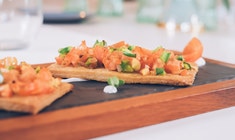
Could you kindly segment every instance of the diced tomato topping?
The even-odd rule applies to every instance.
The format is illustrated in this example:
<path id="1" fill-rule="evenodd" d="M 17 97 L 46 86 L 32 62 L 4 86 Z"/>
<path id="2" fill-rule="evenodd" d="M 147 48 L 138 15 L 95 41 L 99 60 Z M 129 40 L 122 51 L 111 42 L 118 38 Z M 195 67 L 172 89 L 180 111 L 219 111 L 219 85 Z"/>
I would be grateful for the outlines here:
<path id="1" fill-rule="evenodd" d="M 201 57 L 202 57 L 203 50 L 203 46 L 199 39 L 198 39 L 194 37 L 195 38 L 192 38 L 186 46 L 183 51 L 183 56 L 185 60 L 185 61 L 190 62 L 194 62 Z"/>
<path id="2" fill-rule="evenodd" d="M 102 61 L 104 57 L 107 52 L 107 49 L 105 47 L 101 46 L 97 46 L 95 47 L 94 48 L 94 57 L 97 58 L 98 61 L 101 62 L 102 62 Z"/>
<path id="3" fill-rule="evenodd" d="M 175 74 L 179 74 L 182 68 L 182 61 L 176 60 L 177 59 L 168 61 L 164 67 L 166 72 L 169 73 Z"/>
<path id="4" fill-rule="evenodd" d="M 0 97 L 9 97 L 13 95 L 13 93 L 11 89 L 10 88 L 9 84 L 2 84 L 4 85 L 0 85 Z"/>
<path id="5" fill-rule="evenodd" d="M 122 53 L 118 51 L 113 51 L 115 52 L 110 53 L 112 52 L 107 53 L 104 58 L 102 62 L 103 62 L 105 68 L 109 70 L 117 70 L 117 66 L 121 64 L 121 61 Z"/>
<path id="6" fill-rule="evenodd" d="M 51 93 L 59 86 L 61 82 L 59 78 L 54 78 L 49 70 L 45 68 L 34 68 L 30 65 L 25 62 L 21 62 L 20 64 L 8 62 L 3 64 L 3 68 L 0 68 L 0 73 L 3 78 L 3 80 L 0 84 L 0 97 L 9 97 L 14 95 L 14 94 L 22 96 L 26 96 L 38 94 L 46 94 Z M 8 57 L 8 60 L 12 60 L 15 62 L 17 62 L 13 59 L 9 59 Z M 3 62 L 2 58 L 0 61 Z M 14 66 L 11 65 L 14 64 Z"/>
<path id="7" fill-rule="evenodd" d="M 162 47 L 158 47 L 158 48 L 154 50 L 150 50 L 139 46 L 135 46 L 129 45 L 123 41 L 118 42 L 112 45 L 107 45 L 97 44 L 92 47 L 88 47 L 84 40 L 78 47 L 74 47 L 65 55 L 59 55 L 56 59 L 57 63 L 63 65 L 70 66 L 68 65 L 77 66 L 83 66 L 89 68 L 95 68 L 99 67 L 114 71 L 123 72 L 121 71 L 128 72 L 138 72 L 143 75 L 155 73 L 153 72 L 158 68 L 163 68 L 166 73 L 186 75 L 190 69 L 184 70 L 183 66 L 183 62 L 187 61 L 192 62 L 196 61 L 202 54 L 203 48 L 200 42 L 197 38 L 193 38 L 188 44 L 185 48 L 182 55 L 184 59 L 177 60 L 180 58 L 172 52 L 174 51 L 167 50 Z M 125 63 L 125 68 L 123 67 Z"/>

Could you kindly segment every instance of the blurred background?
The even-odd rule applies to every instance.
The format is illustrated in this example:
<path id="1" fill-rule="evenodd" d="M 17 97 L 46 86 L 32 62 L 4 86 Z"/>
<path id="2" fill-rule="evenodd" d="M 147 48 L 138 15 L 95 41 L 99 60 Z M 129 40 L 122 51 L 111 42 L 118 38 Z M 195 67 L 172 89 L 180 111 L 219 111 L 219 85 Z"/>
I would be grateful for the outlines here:
<path id="1" fill-rule="evenodd" d="M 45 19 L 44 23 L 69 23 L 81 21 L 79 19 L 75 20 L 78 13 L 81 18 L 85 18 L 89 17 L 94 19 L 95 17 L 100 16 L 108 18 L 123 17 L 132 15 L 132 18 L 128 20 L 132 20 L 141 23 L 146 23 L 155 24 L 159 27 L 164 28 L 168 30 L 179 30 L 183 32 L 194 32 L 209 31 L 213 31 L 221 29 L 233 27 L 235 23 L 235 0 L 43 0 L 43 9 L 45 13 Z M 67 22 L 65 17 L 64 13 L 67 13 Z M 70 15 L 70 21 L 68 20 Z M 72 13 L 74 14 L 72 18 Z"/>
<path id="2" fill-rule="evenodd" d="M 158 44 L 168 48 L 181 51 L 189 39 L 193 36 L 197 36 L 201 40 L 205 47 L 204 53 L 207 57 L 215 59 L 222 59 L 225 61 L 231 62 L 231 56 L 234 55 L 230 52 L 221 53 L 222 47 L 226 46 L 228 50 L 235 47 L 233 41 L 235 38 L 235 0 L 43 0 L 44 18 L 44 25 L 49 25 L 72 31 L 81 34 L 85 34 L 100 39 L 110 40 L 114 42 L 124 40 L 131 44 L 136 44 L 153 50 Z M 231 63 L 235 63 L 234 59 Z"/>
<path id="3" fill-rule="evenodd" d="M 155 26 L 156 31 L 165 32 L 167 37 L 175 36 L 176 33 L 180 34 L 185 33 L 188 35 L 197 36 L 203 33 L 219 33 L 228 35 L 231 33 L 235 32 L 235 0 L 43 0 L 44 20 L 44 24 L 52 24 L 63 27 L 70 28 L 76 31 L 80 31 L 99 36 L 110 37 L 116 40 L 118 39 L 123 40 L 130 38 L 129 36 L 137 35 L 141 36 L 137 30 L 144 30 L 140 33 L 147 34 L 151 34 L 152 30 L 148 32 L 149 27 Z M 120 26 L 126 30 L 115 29 Z M 111 37 L 107 32 L 113 32 Z M 95 30 L 91 29 L 95 26 Z M 81 23 L 82 25 L 76 25 Z M 88 26 L 91 28 L 86 28 Z M 70 24 L 70 26 L 66 25 Z"/>
<path id="4" fill-rule="evenodd" d="M 198 37 L 204 45 L 204 56 L 217 60 L 221 60 L 235 64 L 235 59 L 233 59 L 233 52 L 227 50 L 233 50 L 235 47 L 234 41 L 235 37 L 235 0 L 41 0 L 34 0 L 41 3 L 43 17 L 43 24 L 37 33 L 36 38 L 26 50 L 31 51 L 40 56 L 42 54 L 35 48 L 42 50 L 50 50 L 55 53 L 60 48 L 69 45 L 78 45 L 83 39 L 93 43 L 97 39 L 101 40 L 106 40 L 109 44 L 123 40 L 130 44 L 137 45 L 150 49 L 154 49 L 161 44 L 165 48 L 182 51 L 187 42 L 194 36 Z M 28 23 L 33 23 L 28 21 L 28 14 L 35 15 L 30 9 L 26 11 L 25 22 L 20 23 L 18 27 L 24 27 L 23 29 L 29 29 Z M 26 53 L 25 49 L 21 51 L 17 50 L 13 54 L 19 53 L 19 57 L 27 56 L 20 53 Z M 47 54 L 49 59 L 43 58 L 47 61 L 54 61 L 53 56 L 51 59 L 51 54 Z M 3 22 L 0 27 L 5 31 L 5 26 L 10 25 Z M 6 52 L 5 50 L 4 55 L 11 55 L 12 51 Z M 15 31 L 10 28 L 5 33 Z M 0 0 L 0 4 L 4 1 L 14 1 L 12 0 Z M 0 19 L 5 19 L 3 13 Z M 4 37 L 6 34 L 0 34 L 0 37 Z"/>

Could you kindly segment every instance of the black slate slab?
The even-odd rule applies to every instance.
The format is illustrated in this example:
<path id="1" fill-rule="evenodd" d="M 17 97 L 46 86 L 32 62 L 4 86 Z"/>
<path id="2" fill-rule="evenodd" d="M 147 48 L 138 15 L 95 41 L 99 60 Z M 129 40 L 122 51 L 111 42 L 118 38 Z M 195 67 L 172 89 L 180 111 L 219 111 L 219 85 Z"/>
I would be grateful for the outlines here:
<path id="1" fill-rule="evenodd" d="M 142 96 L 148 94 L 156 94 L 165 91 L 174 90 L 180 88 L 186 88 L 188 87 L 167 86 L 163 85 L 135 84 L 126 84 L 118 89 L 118 94 L 109 94 L 103 93 L 103 89 L 108 83 L 93 81 L 82 81 L 80 82 L 73 82 L 74 88 L 72 91 L 61 98 L 57 100 L 49 106 L 40 112 L 41 113 L 55 110 L 68 108 L 72 107 L 81 106 L 114 100 L 122 99 L 125 98 L 129 98 L 137 96 Z M 231 79 L 235 79 L 235 69 L 228 67 L 212 63 L 207 63 L 204 67 L 200 67 L 199 71 L 197 75 L 193 86 L 202 85 L 204 84 L 227 80 Z M 0 110 L 0 119 L 15 117 L 20 116 L 30 115 L 31 114 L 12 112 Z"/>

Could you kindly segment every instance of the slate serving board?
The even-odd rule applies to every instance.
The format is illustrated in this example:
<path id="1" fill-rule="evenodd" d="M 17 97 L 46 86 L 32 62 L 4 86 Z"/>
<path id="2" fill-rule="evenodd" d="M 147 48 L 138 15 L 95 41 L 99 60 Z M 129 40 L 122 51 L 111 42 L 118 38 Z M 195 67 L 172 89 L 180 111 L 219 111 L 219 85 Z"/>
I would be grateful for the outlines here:
<path id="1" fill-rule="evenodd" d="M 103 88 L 108 84 L 103 82 L 91 81 L 82 81 L 80 82 L 73 82 L 74 88 L 71 92 L 60 99 L 56 101 L 51 105 L 43 110 L 41 113 L 45 112 L 50 111 L 61 109 L 77 106 L 83 106 L 85 105 L 114 100 L 144 95 L 149 94 L 157 93 L 166 91 L 173 90 L 180 88 L 188 88 L 186 87 L 169 86 L 161 85 L 138 84 L 126 84 L 118 89 L 118 94 L 107 94 L 103 93 Z M 207 63 L 206 65 L 200 68 L 195 80 L 193 86 L 196 86 L 231 79 L 235 79 L 235 69 L 230 67 L 220 65 L 213 63 Z M 0 119 L 25 115 L 29 114 L 4 111 L 0 110 Z"/>
<path id="2" fill-rule="evenodd" d="M 87 139 L 119 132 L 146 126 L 156 124 L 200 114 L 233 106 L 235 106 L 235 65 L 225 63 L 213 60 L 207 59 L 207 64 L 200 68 L 193 85 L 194 86 L 182 87 L 158 85 L 138 84 L 126 84 L 119 88 L 119 92 L 116 94 L 107 94 L 103 93 L 103 89 L 106 83 L 91 81 L 74 82 L 74 89 L 63 97 L 59 99 L 36 115 L 3 111 L 0 111 L 0 127 L 0 135 L 1 139 L 30 139 L 39 140 L 48 138 L 53 139 Z"/>

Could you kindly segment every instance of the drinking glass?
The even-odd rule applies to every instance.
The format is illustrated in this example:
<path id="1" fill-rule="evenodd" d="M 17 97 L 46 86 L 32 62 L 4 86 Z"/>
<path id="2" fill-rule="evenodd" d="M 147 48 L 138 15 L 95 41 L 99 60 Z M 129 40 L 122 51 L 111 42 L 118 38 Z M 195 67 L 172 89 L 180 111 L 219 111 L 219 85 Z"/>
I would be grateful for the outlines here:
<path id="1" fill-rule="evenodd" d="M 136 1 L 138 2 L 137 19 L 137 21 L 144 22 L 152 22 L 154 23 L 159 22 L 160 19 L 163 13 L 164 5 L 164 0 L 140 0 Z"/>
<path id="2" fill-rule="evenodd" d="M 217 8 L 217 1 L 215 0 L 198 0 L 196 1 L 198 14 L 199 18 L 202 22 L 205 29 L 206 30 L 216 30 L 218 25 Z"/>
<path id="3" fill-rule="evenodd" d="M 29 46 L 30 44 L 33 40 L 43 20 L 42 9 L 42 1 L 40 0 L 0 0 L 0 50 L 21 49 Z"/>
<path id="4" fill-rule="evenodd" d="M 123 13 L 123 0 L 99 0 L 98 3 L 98 9 L 97 11 L 98 15 L 107 16 L 121 16 Z"/>

